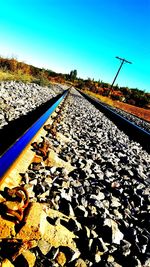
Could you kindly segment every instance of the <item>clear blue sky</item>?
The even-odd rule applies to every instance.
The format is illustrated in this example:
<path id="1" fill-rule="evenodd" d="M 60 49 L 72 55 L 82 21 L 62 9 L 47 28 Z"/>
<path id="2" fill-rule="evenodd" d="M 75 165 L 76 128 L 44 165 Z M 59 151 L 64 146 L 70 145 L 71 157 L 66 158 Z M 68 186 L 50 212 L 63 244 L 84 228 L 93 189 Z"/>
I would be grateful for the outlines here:
<path id="1" fill-rule="evenodd" d="M 132 65 L 128 64 L 124 64 L 116 82 L 121 86 L 136 87 L 150 92 L 150 70 L 149 66 L 150 58 L 150 0 L 52 0 L 6 0 L 0 2 L 0 56 L 16 56 L 18 60 L 38 66 L 47 68 L 59 72 L 68 73 L 73 69 L 77 69 L 78 77 L 86 78 L 90 77 L 96 80 L 102 80 L 106 82 L 111 83 L 121 62 L 114 57 L 117 56 L 125 58 L 133 63 Z"/>

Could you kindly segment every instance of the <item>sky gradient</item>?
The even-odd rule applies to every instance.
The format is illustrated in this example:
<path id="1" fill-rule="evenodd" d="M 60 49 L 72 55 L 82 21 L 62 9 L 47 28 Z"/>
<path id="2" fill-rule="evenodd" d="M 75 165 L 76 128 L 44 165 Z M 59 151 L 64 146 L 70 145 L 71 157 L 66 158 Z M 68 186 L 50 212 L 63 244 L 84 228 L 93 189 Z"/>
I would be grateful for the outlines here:
<path id="1" fill-rule="evenodd" d="M 150 93 L 150 70 L 149 66 L 150 58 L 150 0 L 53 0 L 4 0 L 0 5 L 0 55 L 6 57 L 14 56 L 19 60 L 36 66 L 50 69 L 57 72 L 68 73 L 73 69 L 77 69 L 78 77 L 85 78 L 89 77 L 96 80 L 102 80 L 111 84 L 120 64 L 119 60 L 114 57 L 118 56 L 124 58 L 132 62 L 134 64 L 124 64 L 115 84 L 119 84 L 119 86 L 127 86 L 131 88 L 138 88 Z"/>

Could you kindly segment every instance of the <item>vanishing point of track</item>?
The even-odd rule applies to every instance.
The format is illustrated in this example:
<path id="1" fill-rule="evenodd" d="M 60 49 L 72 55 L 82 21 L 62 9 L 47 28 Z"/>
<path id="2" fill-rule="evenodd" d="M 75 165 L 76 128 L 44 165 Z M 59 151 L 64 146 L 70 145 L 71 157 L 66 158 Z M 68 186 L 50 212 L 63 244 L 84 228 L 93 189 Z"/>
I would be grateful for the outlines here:
<path id="1" fill-rule="evenodd" d="M 106 118 L 93 107 L 89 110 L 86 100 L 82 101 L 81 95 L 76 91 L 71 89 L 63 94 L 49 110 L 38 119 L 31 128 L 26 131 L 24 135 L 3 154 L 0 160 L 0 187 L 2 198 L 0 205 L 3 212 L 0 219 L 0 238 L 2 242 L 2 259 L 8 258 L 16 267 L 21 256 L 27 261 L 27 251 L 32 250 L 30 257 L 37 261 L 35 266 L 115 266 L 128 266 L 136 266 L 139 261 L 148 263 L 148 253 L 150 240 L 149 217 L 149 188 L 150 180 L 145 174 L 148 168 L 145 164 L 148 160 L 148 154 L 134 141 L 138 141 L 149 153 L 150 134 L 137 127 L 119 115 L 90 98 L 91 102 L 111 120 L 115 122 L 116 126 L 107 120 L 105 129 L 109 128 L 108 135 L 112 140 L 105 140 L 106 134 L 103 129 Z M 123 133 L 123 142 L 118 128 L 125 131 L 131 139 L 131 143 Z M 5 252 L 5 246 L 14 249 L 13 253 Z M 113 152 L 110 144 L 114 142 L 115 146 Z M 101 117 L 102 121 L 97 121 L 97 115 Z M 143 161 L 140 167 L 139 158 Z M 20 266 L 26 266 L 24 261 Z M 81 115 L 82 107 L 85 112 Z M 75 109 L 75 114 L 70 113 Z M 141 154 L 145 152 L 145 158 Z M 5 216 L 9 217 L 8 222 Z M 99 147 L 98 139 L 101 143 Z M 18 248 L 16 253 L 16 243 Z M 113 129 L 111 134 L 111 126 Z"/>

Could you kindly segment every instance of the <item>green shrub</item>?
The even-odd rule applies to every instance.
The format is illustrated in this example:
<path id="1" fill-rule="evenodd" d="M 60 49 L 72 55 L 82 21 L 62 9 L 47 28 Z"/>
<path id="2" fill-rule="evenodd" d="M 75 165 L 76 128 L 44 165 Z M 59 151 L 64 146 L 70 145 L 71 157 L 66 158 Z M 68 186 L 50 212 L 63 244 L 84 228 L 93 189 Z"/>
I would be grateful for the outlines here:
<path id="1" fill-rule="evenodd" d="M 7 71 L 0 70 L 0 81 L 6 81 L 13 80 L 13 75 Z"/>
<path id="2" fill-rule="evenodd" d="M 21 81 L 25 83 L 31 83 L 33 81 L 33 77 L 29 74 L 25 73 L 24 74 L 22 70 L 19 70 L 12 75 L 14 76 L 13 79 L 17 81 Z"/>
<path id="3" fill-rule="evenodd" d="M 50 83 L 48 79 L 44 77 L 41 76 L 40 78 L 37 78 L 37 80 L 34 81 L 41 86 L 48 86 Z"/>
<path id="4" fill-rule="evenodd" d="M 122 98 L 120 95 L 116 95 L 112 94 L 111 97 L 112 100 L 117 100 L 121 101 L 122 99 Z"/>

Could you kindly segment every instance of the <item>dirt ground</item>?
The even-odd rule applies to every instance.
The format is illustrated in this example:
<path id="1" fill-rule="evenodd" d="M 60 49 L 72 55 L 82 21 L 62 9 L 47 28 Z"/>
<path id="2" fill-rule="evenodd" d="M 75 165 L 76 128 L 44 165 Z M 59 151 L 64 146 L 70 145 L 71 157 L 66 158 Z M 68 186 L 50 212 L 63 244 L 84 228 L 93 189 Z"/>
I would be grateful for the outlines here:
<path id="1" fill-rule="evenodd" d="M 150 109 L 146 109 L 138 107 L 128 104 L 116 101 L 112 101 L 114 102 L 114 106 L 123 110 L 134 115 L 147 121 L 150 122 Z"/>

